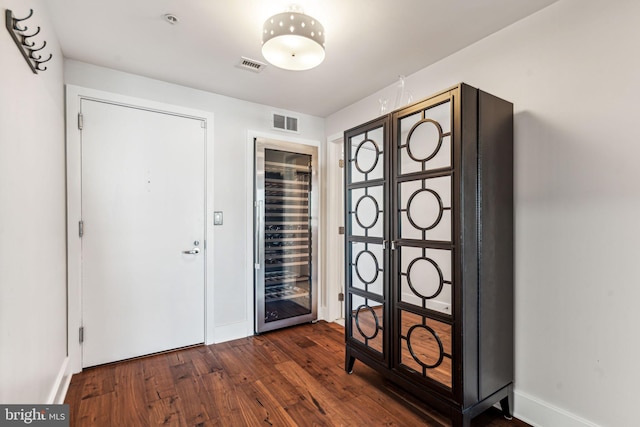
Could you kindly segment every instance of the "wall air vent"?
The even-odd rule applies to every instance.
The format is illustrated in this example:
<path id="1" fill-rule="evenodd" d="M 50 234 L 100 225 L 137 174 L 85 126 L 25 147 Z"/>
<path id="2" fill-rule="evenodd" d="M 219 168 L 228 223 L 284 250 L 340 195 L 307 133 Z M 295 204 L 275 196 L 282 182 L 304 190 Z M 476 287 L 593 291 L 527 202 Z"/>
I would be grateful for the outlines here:
<path id="1" fill-rule="evenodd" d="M 272 119 L 272 128 L 292 132 L 298 132 L 298 117 L 292 117 L 274 113 Z"/>
<path id="2" fill-rule="evenodd" d="M 266 66 L 266 64 L 260 62 L 255 60 L 244 57 L 241 58 L 236 67 L 254 72 L 259 74 Z"/>

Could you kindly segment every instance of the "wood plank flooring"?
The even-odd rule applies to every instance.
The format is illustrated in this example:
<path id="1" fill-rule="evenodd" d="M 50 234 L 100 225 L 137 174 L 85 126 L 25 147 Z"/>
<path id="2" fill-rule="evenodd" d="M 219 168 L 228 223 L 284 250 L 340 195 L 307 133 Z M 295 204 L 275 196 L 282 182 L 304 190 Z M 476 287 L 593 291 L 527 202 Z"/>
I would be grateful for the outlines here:
<path id="1" fill-rule="evenodd" d="M 411 400 L 399 389 L 360 362 L 356 362 L 353 375 L 344 372 L 344 340 L 342 327 L 334 323 L 319 322 L 271 332 L 262 335 L 209 346 L 201 346 L 89 369 L 73 376 L 65 402 L 70 405 L 71 426 L 123 427 L 168 426 L 190 427 L 199 426 L 428 426 L 440 427 L 452 425 L 446 417 L 422 404 Z M 522 427 L 528 425 L 518 420 L 506 421 L 499 411 L 493 408 L 471 422 L 473 427 Z"/>

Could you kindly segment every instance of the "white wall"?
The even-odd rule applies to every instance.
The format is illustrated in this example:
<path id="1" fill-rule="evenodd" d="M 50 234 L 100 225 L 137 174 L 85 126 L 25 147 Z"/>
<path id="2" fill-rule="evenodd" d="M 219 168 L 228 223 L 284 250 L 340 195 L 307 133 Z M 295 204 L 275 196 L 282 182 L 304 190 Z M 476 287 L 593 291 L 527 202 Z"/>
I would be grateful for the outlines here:
<path id="1" fill-rule="evenodd" d="M 640 187 L 638 105 L 640 90 L 640 58 L 638 54 L 640 1 L 563 0 L 407 78 L 407 88 L 416 100 L 463 81 L 515 103 L 516 291 L 516 415 L 539 426 L 637 426 L 638 385 L 640 381 L 638 326 L 640 322 L 640 263 L 637 259 L 640 236 Z M 327 118 L 327 134 L 334 134 L 372 118 L 376 114 L 380 96 L 394 101 L 395 88 L 391 86 Z"/>
<path id="2" fill-rule="evenodd" d="M 215 338 L 217 342 L 246 335 L 253 332 L 252 314 L 246 304 L 253 294 L 252 270 L 251 249 L 247 247 L 247 239 L 251 239 L 253 218 L 250 214 L 253 184 L 250 178 L 252 153 L 247 145 L 248 136 L 254 134 L 269 135 L 274 139 L 289 140 L 293 138 L 324 142 L 324 119 L 316 117 L 294 113 L 299 119 L 299 135 L 271 129 L 271 113 L 277 111 L 270 107 L 109 69 L 71 60 L 65 60 L 65 83 L 149 100 L 212 112 L 214 116 L 214 210 L 224 212 L 224 225 L 214 227 L 214 301 L 213 314 L 216 327 Z"/>
<path id="3" fill-rule="evenodd" d="M 35 15 L 26 23 L 32 30 L 39 26 L 43 29 L 34 41 L 46 40 L 47 46 L 42 52 L 55 55 L 44 72 L 34 75 L 3 25 L 0 41 L 0 81 L 2 85 L 0 92 L 0 403 L 52 403 L 61 384 L 66 362 L 66 274 L 64 118 L 62 56 L 43 1 L 0 0 L 3 23 L 5 9 L 11 9 L 17 17 L 26 17 L 32 7 Z"/>

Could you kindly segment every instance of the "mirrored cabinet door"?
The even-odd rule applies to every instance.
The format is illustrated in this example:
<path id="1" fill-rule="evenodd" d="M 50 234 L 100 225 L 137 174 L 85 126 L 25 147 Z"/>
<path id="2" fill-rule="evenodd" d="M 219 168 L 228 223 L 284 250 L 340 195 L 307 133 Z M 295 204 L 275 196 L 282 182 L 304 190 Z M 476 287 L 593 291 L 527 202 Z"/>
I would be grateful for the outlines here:
<path id="1" fill-rule="evenodd" d="M 388 355 L 384 350 L 388 337 L 387 325 L 388 275 L 388 261 L 386 255 L 389 228 L 387 218 L 387 161 L 387 124 L 383 121 L 364 125 L 346 136 L 346 195 L 346 266 L 347 302 L 346 329 L 348 338 L 356 348 L 374 358 L 387 361 Z"/>
<path id="2" fill-rule="evenodd" d="M 395 142 L 394 195 L 393 200 L 395 223 L 391 233 L 395 248 L 393 253 L 395 301 L 398 322 L 395 326 L 394 344 L 396 355 L 395 366 L 408 374 L 442 387 L 451 392 L 453 384 L 453 301 L 455 250 L 454 209 L 454 178 L 453 115 L 451 98 L 447 95 L 393 115 Z"/>

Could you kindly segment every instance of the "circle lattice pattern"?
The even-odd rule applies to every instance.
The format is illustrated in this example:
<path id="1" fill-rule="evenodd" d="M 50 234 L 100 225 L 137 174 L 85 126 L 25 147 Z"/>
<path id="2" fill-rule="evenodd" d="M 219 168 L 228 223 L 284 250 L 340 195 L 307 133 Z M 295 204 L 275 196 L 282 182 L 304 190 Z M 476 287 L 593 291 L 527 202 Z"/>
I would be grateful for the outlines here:
<path id="1" fill-rule="evenodd" d="M 370 139 L 366 139 L 358 145 L 354 155 L 356 168 L 360 173 L 367 174 L 373 171 L 377 165 L 380 153 L 379 148 L 375 141 Z M 374 156 L 366 153 L 374 153 Z"/>
<path id="2" fill-rule="evenodd" d="M 438 265 L 432 259 L 423 257 L 412 260 L 407 269 L 407 281 L 410 288 L 414 294 L 424 299 L 430 299 L 434 298 L 440 294 L 443 288 L 444 280 L 442 272 Z"/>
<path id="3" fill-rule="evenodd" d="M 375 338 L 377 336 L 379 329 L 379 320 L 377 315 L 374 310 L 370 306 L 364 305 L 360 305 L 356 310 L 355 321 L 356 327 L 362 336 L 370 340 Z"/>
<path id="4" fill-rule="evenodd" d="M 434 368 L 438 366 L 442 363 L 444 356 L 444 350 L 442 342 L 434 330 L 427 326 L 423 325 L 414 325 L 409 329 L 407 337 L 407 345 L 410 353 L 415 361 L 422 366 L 428 369 Z"/>
<path id="5" fill-rule="evenodd" d="M 367 285 L 375 282 L 378 277 L 379 271 L 379 265 L 377 259 L 373 253 L 368 250 L 364 250 L 359 253 L 356 258 L 355 263 L 356 274 L 361 281 Z"/>
<path id="6" fill-rule="evenodd" d="M 357 201 L 355 209 L 355 218 L 360 227 L 367 229 L 372 228 L 377 223 L 379 215 L 379 206 L 377 200 L 373 197 L 369 195 L 364 195 Z"/>
<path id="7" fill-rule="evenodd" d="M 429 119 L 424 119 L 414 125 L 407 136 L 407 153 L 411 159 L 417 162 L 426 162 L 436 156 L 442 145 L 443 139 L 443 134 L 441 125 L 436 121 Z"/>
<path id="8" fill-rule="evenodd" d="M 441 197 L 434 191 L 430 189 L 421 189 L 414 192 L 410 197 L 407 203 L 407 217 L 412 226 L 420 230 L 430 230 L 437 226 L 442 218 L 444 208 Z"/>

